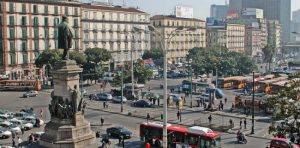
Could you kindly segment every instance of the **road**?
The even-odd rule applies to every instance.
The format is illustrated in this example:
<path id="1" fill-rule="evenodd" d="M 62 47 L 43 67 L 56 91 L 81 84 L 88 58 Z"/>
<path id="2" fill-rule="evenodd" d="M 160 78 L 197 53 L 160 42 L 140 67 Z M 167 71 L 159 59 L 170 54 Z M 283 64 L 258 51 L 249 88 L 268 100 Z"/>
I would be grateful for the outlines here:
<path id="1" fill-rule="evenodd" d="M 89 110 L 87 110 L 87 112 L 85 116 L 91 123 L 97 123 L 101 117 L 104 118 L 105 122 L 109 127 L 110 124 L 114 125 L 118 125 L 126 127 L 130 130 L 134 132 L 134 137 L 129 141 L 139 141 L 138 134 L 139 128 L 139 124 L 146 121 L 145 120 L 145 119 L 138 118 L 117 114 L 113 114 L 101 111 Z M 221 133 L 222 135 L 222 148 L 264 148 L 269 140 L 261 139 L 257 138 L 247 137 L 248 143 L 246 144 L 237 144 L 235 143 L 236 139 L 236 135 L 235 134 Z"/>

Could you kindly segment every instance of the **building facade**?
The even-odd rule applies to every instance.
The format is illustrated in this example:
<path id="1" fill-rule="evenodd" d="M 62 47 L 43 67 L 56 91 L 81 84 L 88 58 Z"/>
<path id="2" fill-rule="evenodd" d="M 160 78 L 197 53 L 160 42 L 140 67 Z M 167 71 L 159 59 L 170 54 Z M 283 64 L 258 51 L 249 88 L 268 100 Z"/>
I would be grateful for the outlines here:
<path id="1" fill-rule="evenodd" d="M 281 53 L 281 47 L 282 49 L 281 40 L 281 25 L 280 25 L 278 20 L 269 20 L 267 21 L 268 35 L 268 44 L 275 48 L 276 50 L 276 54 L 280 55 Z"/>
<path id="2" fill-rule="evenodd" d="M 227 24 L 226 28 L 227 34 L 227 43 L 226 47 L 231 51 L 241 52 L 245 52 L 244 44 L 245 30 L 245 25 L 237 24 Z"/>
<path id="3" fill-rule="evenodd" d="M 133 59 L 135 60 L 142 57 L 145 50 L 150 50 L 150 35 L 148 30 L 148 26 L 150 23 L 149 14 L 135 8 L 130 8 L 118 6 L 105 5 L 101 4 L 93 3 L 88 4 L 82 4 L 82 13 L 83 39 L 83 49 L 92 48 L 104 48 L 111 52 L 113 58 L 110 62 L 110 67 L 113 68 L 119 64 L 123 64 L 123 62 L 131 60 L 131 52 L 133 52 Z M 141 29 L 143 31 L 137 31 L 133 28 Z"/>
<path id="4" fill-rule="evenodd" d="M 290 31 L 291 19 L 290 21 L 291 15 L 291 0 L 230 0 L 229 7 L 229 11 L 234 11 L 238 13 L 241 13 L 243 9 L 248 8 L 256 8 L 263 9 L 264 17 L 265 18 L 269 20 L 278 20 L 281 25 L 282 31 L 282 38 L 281 36 L 282 41 L 286 43 L 290 41 L 290 35 L 291 29 Z"/>
<path id="5" fill-rule="evenodd" d="M 151 49 L 161 49 L 161 40 L 159 36 L 158 31 L 162 36 L 162 38 L 169 39 L 169 41 L 165 41 L 165 46 L 167 50 L 168 58 L 168 64 L 175 63 L 186 62 L 185 58 L 189 50 L 195 47 L 206 47 L 206 22 L 201 20 L 192 18 L 193 19 L 187 18 L 180 18 L 173 16 L 156 15 L 150 18 L 151 24 L 156 28 L 158 32 L 151 32 Z M 175 32 L 175 30 L 180 27 L 183 27 L 183 30 Z M 192 31 L 187 31 L 192 28 L 197 29 Z"/>
<path id="6" fill-rule="evenodd" d="M 228 11 L 228 7 L 229 9 L 228 5 L 211 5 L 210 10 L 210 17 L 217 18 L 225 19 L 227 15 Z"/>
<path id="7" fill-rule="evenodd" d="M 224 25 L 224 28 L 220 29 L 222 28 L 213 28 L 207 27 L 206 40 L 207 38 L 207 47 L 218 47 L 222 48 L 223 47 L 227 47 L 227 31 Z"/>
<path id="8" fill-rule="evenodd" d="M 70 25 L 74 28 L 74 44 L 73 49 L 80 50 L 82 49 L 81 40 L 81 27 L 80 23 L 81 13 L 81 7 L 79 3 L 71 2 L 60 2 L 37 0 L 34 1 L 30 0 L 22 0 L 18 1 L 12 0 L 1 0 L 0 5 L 0 73 L 9 75 L 11 79 L 16 79 L 33 78 L 40 74 L 40 70 L 34 65 L 35 60 L 43 50 L 50 49 L 54 49 L 58 47 L 57 39 L 58 33 L 57 27 L 61 20 L 62 15 L 68 16 Z"/>
<path id="9" fill-rule="evenodd" d="M 296 42 L 300 42 L 300 10 L 296 10 L 298 11 L 294 11 L 292 14 L 291 30 L 292 34 L 291 35 L 291 42 L 295 43 Z"/>

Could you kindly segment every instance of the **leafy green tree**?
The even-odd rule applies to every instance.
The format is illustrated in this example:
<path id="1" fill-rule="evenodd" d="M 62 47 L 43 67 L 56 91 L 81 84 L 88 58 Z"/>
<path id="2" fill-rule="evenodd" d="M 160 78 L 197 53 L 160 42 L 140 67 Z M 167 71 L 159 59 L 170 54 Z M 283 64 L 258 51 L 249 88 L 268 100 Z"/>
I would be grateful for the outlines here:
<path id="1" fill-rule="evenodd" d="M 142 59 L 147 60 L 145 59 L 150 59 L 157 60 L 163 57 L 163 51 L 159 49 L 155 49 L 153 50 L 145 51 L 142 57 Z"/>
<path id="2" fill-rule="evenodd" d="M 45 65 L 51 65 L 51 67 L 54 66 L 55 62 L 59 61 L 60 59 L 61 61 L 62 55 L 62 51 L 58 49 L 48 49 L 46 50 L 45 50 L 36 58 L 35 63 L 37 67 L 41 68 Z"/>
<path id="3" fill-rule="evenodd" d="M 275 53 L 275 48 L 268 44 L 268 45 L 265 46 L 262 50 L 264 54 L 264 62 L 268 63 L 268 68 L 270 72 L 270 68 L 272 60 L 272 59 Z"/>
<path id="4" fill-rule="evenodd" d="M 104 62 L 109 61 L 112 57 L 110 52 L 105 49 L 101 48 L 90 48 L 86 49 L 85 52 L 87 63 L 83 65 L 83 76 L 84 80 L 88 80 L 87 79 L 91 80 L 95 80 L 95 84 L 97 79 L 98 80 L 101 76 L 102 72 L 102 62 Z"/>
<path id="5" fill-rule="evenodd" d="M 192 68 L 193 68 L 196 75 L 205 73 L 207 74 L 211 72 L 215 72 L 217 68 L 219 74 L 228 75 L 238 75 L 247 74 L 253 71 L 256 67 L 252 62 L 250 58 L 249 58 L 245 55 L 241 53 L 230 51 L 229 50 L 225 48 L 221 49 L 218 47 L 210 47 L 206 48 L 194 48 L 190 50 L 188 56 L 187 54 L 187 59 L 192 59 Z"/>
<path id="6" fill-rule="evenodd" d="M 73 60 L 75 60 L 78 65 L 85 65 L 83 64 L 87 63 L 86 56 L 82 53 L 76 50 L 77 51 L 73 51 L 69 52 L 69 58 Z"/>

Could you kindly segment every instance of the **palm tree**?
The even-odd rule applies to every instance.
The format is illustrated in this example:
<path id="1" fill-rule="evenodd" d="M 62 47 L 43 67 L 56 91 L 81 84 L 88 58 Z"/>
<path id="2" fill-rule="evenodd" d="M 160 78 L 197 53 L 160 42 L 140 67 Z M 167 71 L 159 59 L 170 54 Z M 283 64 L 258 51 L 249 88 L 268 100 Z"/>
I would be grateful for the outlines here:
<path id="1" fill-rule="evenodd" d="M 271 64 L 273 56 L 275 52 L 275 48 L 272 46 L 268 44 L 268 45 L 265 46 L 262 50 L 264 54 L 264 62 L 267 63 L 268 63 L 268 70 L 270 71 Z"/>

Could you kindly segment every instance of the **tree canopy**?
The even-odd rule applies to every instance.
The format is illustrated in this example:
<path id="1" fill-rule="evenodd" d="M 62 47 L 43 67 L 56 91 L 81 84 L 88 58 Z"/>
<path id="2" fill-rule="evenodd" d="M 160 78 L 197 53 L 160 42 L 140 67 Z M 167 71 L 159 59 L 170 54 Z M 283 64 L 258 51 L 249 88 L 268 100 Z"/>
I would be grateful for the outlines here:
<path id="1" fill-rule="evenodd" d="M 215 72 L 217 68 L 218 69 L 218 73 L 224 75 L 239 75 L 248 74 L 253 71 L 256 67 L 257 66 L 253 63 L 251 59 L 244 54 L 236 52 L 230 51 L 229 50 L 225 48 L 221 49 L 218 47 L 210 47 L 206 48 L 194 48 L 190 50 L 188 56 L 187 54 L 187 59 L 192 59 L 192 66 L 196 74 Z"/>
<path id="2" fill-rule="evenodd" d="M 86 49 L 84 53 L 85 53 L 88 62 L 93 62 L 97 64 L 103 62 L 110 60 L 112 57 L 110 52 L 103 48 L 90 48 Z"/>
<path id="3" fill-rule="evenodd" d="M 159 49 L 155 49 L 153 50 L 145 51 L 142 57 L 142 59 L 146 60 L 147 59 L 157 60 L 163 57 L 163 51 Z"/>
<path id="4" fill-rule="evenodd" d="M 50 64 L 52 67 L 54 64 L 54 63 L 60 60 L 61 60 L 62 55 L 62 51 L 58 49 L 46 49 L 48 50 L 44 50 L 35 60 L 35 63 L 37 67 L 41 68 L 45 65 Z"/>
<path id="5" fill-rule="evenodd" d="M 69 53 L 69 58 L 73 60 L 75 60 L 78 65 L 83 65 L 87 62 L 86 57 L 84 54 L 78 51 L 72 51 L 70 52 Z"/>

